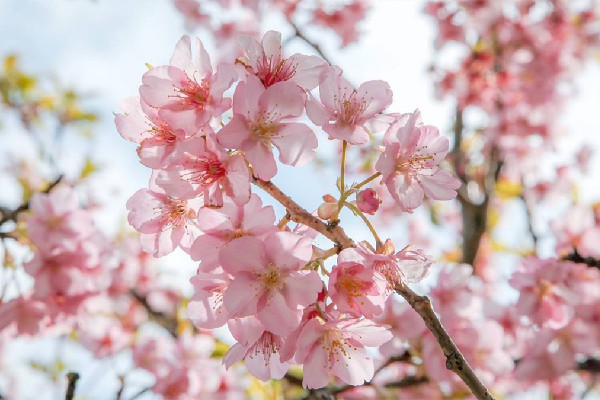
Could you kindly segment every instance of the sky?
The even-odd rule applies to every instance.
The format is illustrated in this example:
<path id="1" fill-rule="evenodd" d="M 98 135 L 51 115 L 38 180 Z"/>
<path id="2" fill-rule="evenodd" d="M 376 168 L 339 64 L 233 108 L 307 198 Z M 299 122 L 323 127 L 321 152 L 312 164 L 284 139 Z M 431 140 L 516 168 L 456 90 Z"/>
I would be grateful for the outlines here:
<path id="1" fill-rule="evenodd" d="M 127 197 L 147 185 L 149 170 L 138 163 L 134 144 L 126 142 L 118 134 L 113 123 L 113 114 L 119 112 L 119 104 L 123 98 L 136 95 L 146 63 L 154 65 L 166 64 L 178 39 L 185 33 L 183 21 L 170 2 L 163 0 L 0 0 L 0 57 L 13 53 L 18 53 L 23 68 L 37 75 L 51 78 L 91 96 L 89 104 L 101 117 L 90 146 L 80 138 L 68 136 L 73 143 L 63 161 L 67 166 L 92 149 L 95 159 L 103 167 L 97 188 L 107 207 L 100 223 L 108 233 L 123 225 Z M 319 42 L 331 59 L 345 70 L 345 76 L 352 82 L 360 83 L 371 79 L 383 79 L 391 84 L 395 101 L 389 110 L 402 113 L 420 109 L 426 123 L 438 126 L 443 133 L 451 127 L 452 102 L 435 100 L 431 79 L 427 70 L 433 54 L 434 25 L 422 14 L 423 0 L 374 0 L 372 12 L 361 27 L 363 34 L 359 43 L 340 51 L 336 38 L 318 30 L 308 30 L 308 36 Z M 579 136 L 566 139 L 566 147 L 586 141 L 597 148 L 600 135 L 600 118 L 589 118 L 597 114 L 600 103 L 600 69 L 597 63 L 582 72 L 577 81 L 578 99 L 565 108 L 563 122 L 565 129 Z M 311 166 L 298 169 L 287 168 L 274 180 L 283 190 L 311 210 L 318 207 L 323 193 L 333 193 L 337 169 L 311 174 Z M 26 140 L 0 134 L 0 149 L 27 153 Z M 185 277 L 193 268 L 184 256 L 178 254 L 169 259 L 174 271 Z M 289 55 L 297 51 L 312 55 L 312 48 L 295 39 L 289 46 Z M 350 224 L 349 233 L 355 237 L 367 237 L 357 224 Z M 22 347 L 25 352 L 36 355 L 47 343 Z M 281 20 L 266 21 L 265 29 L 281 29 Z M 74 357 L 75 364 L 94 364 L 91 360 Z M 588 190 L 591 194 L 598 193 L 598 185 L 590 181 Z M 103 399 L 101 391 L 96 389 L 98 399 Z M 95 385 L 83 379 L 82 385 Z"/>

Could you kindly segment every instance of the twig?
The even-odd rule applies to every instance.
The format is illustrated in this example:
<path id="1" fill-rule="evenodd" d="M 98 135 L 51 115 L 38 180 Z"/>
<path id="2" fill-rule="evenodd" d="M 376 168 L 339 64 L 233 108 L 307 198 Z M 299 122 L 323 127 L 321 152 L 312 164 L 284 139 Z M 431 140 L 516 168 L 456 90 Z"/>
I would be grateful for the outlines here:
<path id="1" fill-rule="evenodd" d="M 121 400 L 122 396 L 125 386 L 125 378 L 123 375 L 119 375 L 118 380 L 119 378 L 120 384 L 120 386 L 118 391 L 116 395 L 116 400 Z"/>
<path id="2" fill-rule="evenodd" d="M 161 312 L 154 310 L 147 301 L 146 297 L 140 294 L 136 290 L 132 289 L 130 291 L 131 296 L 139 302 L 146 310 L 152 319 L 168 331 L 170 335 L 174 338 L 178 337 L 177 325 L 177 321 L 169 316 Z"/>
<path id="3" fill-rule="evenodd" d="M 593 358 L 589 358 L 585 360 L 580 362 L 579 362 L 577 370 L 591 372 L 596 374 L 600 373 L 600 359 Z"/>
<path id="4" fill-rule="evenodd" d="M 4 208 L 0 208 L 0 225 L 1 225 L 8 221 L 16 221 L 18 216 L 20 213 L 28 210 L 30 205 L 29 200 L 13 210 L 9 210 Z M 63 177 L 61 174 L 58 178 L 51 182 L 45 190 L 41 192 L 47 194 L 56 186 L 60 183 Z"/>
<path id="5" fill-rule="evenodd" d="M 304 209 L 295 202 L 270 181 L 264 181 L 254 177 L 252 182 L 270 195 L 284 206 L 289 214 L 292 221 L 305 225 L 321 233 L 332 241 L 341 248 L 355 247 L 354 243 L 345 233 L 341 227 L 328 225 Z"/>
<path id="6" fill-rule="evenodd" d="M 289 20 L 290 25 L 294 30 L 294 35 L 305 42 L 315 50 L 323 60 L 325 60 L 328 64 L 333 65 L 331 61 L 324 53 L 319 45 L 308 38 L 305 35 L 295 23 Z"/>
<path id="7" fill-rule="evenodd" d="M 77 382 L 79 378 L 80 377 L 78 373 L 74 372 L 70 372 L 67 374 L 68 384 L 67 389 L 65 397 L 65 400 L 73 400 Z"/>
<path id="8" fill-rule="evenodd" d="M 152 389 L 152 387 L 146 387 L 138 392 L 128 399 L 129 400 L 134 400 L 140 397 Z"/>
<path id="9" fill-rule="evenodd" d="M 600 269 L 600 259 L 596 259 L 592 257 L 584 257 L 577 252 L 579 251 L 575 248 L 572 253 L 568 254 L 562 258 L 562 260 L 585 264 L 589 267 L 598 268 Z"/>
<path id="10" fill-rule="evenodd" d="M 526 198 L 524 194 L 525 193 L 521 193 L 520 197 L 523 202 L 525 209 L 528 228 L 528 230 L 532 239 L 534 244 L 534 248 L 537 248 L 538 238 L 537 234 L 535 232 L 533 225 L 533 216 L 532 211 Z"/>
<path id="11" fill-rule="evenodd" d="M 456 373 L 470 389 L 478 400 L 493 400 L 493 398 L 478 378 L 454 343 L 434 312 L 429 297 L 418 295 L 404 284 L 400 282 L 395 289 L 397 293 L 404 297 L 411 306 L 421 317 L 438 342 L 447 358 L 447 368 Z M 324 235 L 342 248 L 355 247 L 354 242 L 348 237 L 340 226 L 330 227 L 315 217 L 282 192 L 274 183 L 253 178 L 253 183 L 264 190 L 282 204 L 295 222 L 304 224 Z M 315 398 L 321 391 L 311 391 L 308 398 Z"/>
<path id="12" fill-rule="evenodd" d="M 483 384 L 477 377 L 474 372 L 441 323 L 434 311 L 429 298 L 425 296 L 418 295 L 403 283 L 399 283 L 395 288 L 396 292 L 406 299 L 410 305 L 421 317 L 436 339 L 446 357 L 446 367 L 457 374 L 469 388 L 475 397 L 479 400 L 488 400 L 493 398 Z"/>

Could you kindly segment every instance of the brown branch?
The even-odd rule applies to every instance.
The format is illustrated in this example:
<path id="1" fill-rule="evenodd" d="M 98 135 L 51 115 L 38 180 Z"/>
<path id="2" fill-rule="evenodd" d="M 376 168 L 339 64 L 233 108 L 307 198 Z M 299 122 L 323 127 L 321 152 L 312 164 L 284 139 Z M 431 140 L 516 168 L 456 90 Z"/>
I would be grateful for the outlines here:
<path id="1" fill-rule="evenodd" d="M 592 358 L 590 358 L 583 361 L 579 362 L 577 369 L 580 371 L 584 371 L 589 372 L 596 374 L 600 374 L 600 359 Z"/>
<path id="2" fill-rule="evenodd" d="M 79 374 L 75 372 L 69 372 L 66 377 L 67 377 L 68 381 L 67 392 L 66 390 L 65 400 L 73 400 L 75 392 L 77 382 L 79 378 Z"/>
<path id="3" fill-rule="evenodd" d="M 446 367 L 456 373 L 470 389 L 478 400 L 489 400 L 493 398 L 475 374 L 462 354 L 456 346 L 434 312 L 429 297 L 418 295 L 401 282 L 395 287 L 396 292 L 402 296 L 421 317 L 440 345 L 447 359 Z M 264 190 L 285 207 L 293 221 L 307 225 L 333 241 L 342 248 L 355 247 L 354 242 L 348 237 L 340 226 L 327 225 L 312 215 L 285 194 L 271 182 L 263 181 L 253 177 L 253 183 Z M 318 399 L 322 392 L 317 390 L 310 393 L 308 399 Z M 327 397 L 320 397 L 327 400 Z"/>
<path id="4" fill-rule="evenodd" d="M 585 257 L 579 254 L 576 248 L 575 248 L 572 253 L 568 254 L 562 258 L 562 260 L 585 264 L 590 267 L 596 268 L 600 268 L 600 259 L 596 259 L 592 257 Z"/>
<path id="5" fill-rule="evenodd" d="M 478 378 L 439 320 L 434 311 L 429 298 L 425 296 L 421 296 L 417 294 L 404 284 L 400 283 L 395 288 L 396 292 L 406 299 L 410 305 L 421 317 L 438 342 L 446 358 L 446 367 L 457 374 L 469 388 L 475 397 L 479 400 L 488 400 L 493 398 L 483 384 Z"/>
<path id="6" fill-rule="evenodd" d="M 538 238 L 537 234 L 535 232 L 533 224 L 533 215 L 532 210 L 526 198 L 524 193 L 521 193 L 520 197 L 523 202 L 526 214 L 527 223 L 529 232 L 534 244 L 534 248 L 537 248 Z"/>
<path id="7" fill-rule="evenodd" d="M 325 54 L 319 45 L 308 38 L 305 35 L 295 23 L 290 20 L 288 20 L 291 26 L 294 30 L 294 35 L 302 40 L 316 51 L 322 59 L 326 61 L 328 64 L 333 65 L 331 61 Z"/>
<path id="8" fill-rule="evenodd" d="M 145 308 L 152 320 L 159 324 L 161 326 L 168 331 L 170 335 L 174 338 L 178 338 L 178 325 L 176 320 L 170 316 L 158 311 L 154 310 L 147 301 L 146 297 L 137 292 L 135 289 L 131 289 L 130 292 L 131 296 L 141 304 Z"/>
<path id="9" fill-rule="evenodd" d="M 16 221 L 19 214 L 29 209 L 30 204 L 29 200 L 15 209 L 11 210 L 4 208 L 0 208 L 0 225 L 1 225 L 8 221 Z M 41 192 L 45 194 L 49 193 L 52 189 L 60 183 L 63 177 L 61 174 L 57 179 L 50 183 L 46 189 Z"/>
<path id="10" fill-rule="evenodd" d="M 289 214 L 292 221 L 305 225 L 321 233 L 335 243 L 340 248 L 355 247 L 354 243 L 345 233 L 342 228 L 336 225 L 328 225 L 307 211 L 282 192 L 279 188 L 269 181 L 264 181 L 254 177 L 252 182 L 270 195 L 282 204 L 286 209 Z"/>

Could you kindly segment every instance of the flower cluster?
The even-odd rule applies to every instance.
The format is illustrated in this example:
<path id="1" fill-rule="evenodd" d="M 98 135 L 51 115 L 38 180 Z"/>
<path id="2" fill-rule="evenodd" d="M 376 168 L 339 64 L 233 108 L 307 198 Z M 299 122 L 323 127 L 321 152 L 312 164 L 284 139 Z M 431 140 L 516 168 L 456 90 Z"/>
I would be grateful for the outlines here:
<path id="1" fill-rule="evenodd" d="M 257 36 L 260 29 L 260 22 L 265 19 L 274 17 L 273 14 L 281 14 L 285 21 L 294 27 L 297 20 L 308 20 L 321 27 L 333 31 L 341 40 L 341 48 L 356 41 L 359 35 L 358 24 L 365 19 L 369 6 L 369 0 L 357 0 L 338 2 L 323 2 L 311 0 L 246 0 L 242 1 L 222 0 L 212 0 L 200 2 L 199 0 L 173 0 L 174 6 L 184 16 L 187 29 L 192 30 L 202 28 L 212 33 L 218 45 L 226 47 L 225 53 L 235 53 L 240 51 L 231 47 L 231 39 L 238 35 L 243 34 Z M 244 19 L 223 20 L 215 16 L 229 13 L 245 15 Z"/>
<path id="2" fill-rule="evenodd" d="M 237 38 L 244 52 L 234 64 L 222 63 L 215 70 L 201 41 L 191 39 L 185 35 L 177 45 L 169 65 L 154 67 L 143 75 L 139 98 L 126 100 L 115 121 L 121 136 L 137 144 L 140 161 L 153 170 L 149 188 L 137 191 L 127 203 L 130 224 L 140 232 L 143 248 L 158 257 L 180 248 L 201 264 L 191 281 L 196 291 L 188 306 L 188 315 L 198 328 L 211 329 L 226 325 L 237 342 L 223 358 L 227 368 L 243 359 L 251 373 L 262 380 L 283 377 L 292 363 L 306 366 L 302 384 L 307 388 L 325 387 L 332 377 L 354 386 L 371 380 L 375 369 L 365 347 L 378 347 L 392 338 L 387 325 L 374 322 L 397 285 L 419 281 L 425 277 L 433 260 L 421 250 L 410 246 L 396 253 L 390 239 L 373 247 L 367 243 L 341 251 L 330 271 L 325 266 L 325 260 L 338 251 L 323 251 L 312 244 L 317 232 L 300 222 L 293 230 L 287 227 L 288 218 L 275 226 L 275 211 L 250 190 L 252 182 L 265 184 L 278 174 L 278 162 L 298 167 L 312 160 L 319 142 L 315 129 L 307 124 L 304 112 L 315 127 L 321 127 L 329 139 L 344 142 L 344 146 L 365 144 L 387 127 L 376 175 L 362 185 L 340 186 L 340 199 L 333 199 L 324 220 L 334 220 L 344 206 L 357 213 L 376 214 L 380 201 L 373 189 L 360 187 L 381 176 L 400 209 L 411 212 L 423 202 L 424 196 L 445 201 L 454 197 L 459 182 L 439 167 L 450 146 L 434 127 L 423 125 L 419 111 L 412 114 L 382 114 L 392 101 L 392 93 L 386 81 L 369 81 L 355 89 L 343 76 L 342 70 L 314 56 L 283 54 L 280 34 L 270 30 L 259 42 L 248 36 Z M 356 193 L 356 202 L 347 202 Z M 318 88 L 319 98 L 312 93 Z"/>

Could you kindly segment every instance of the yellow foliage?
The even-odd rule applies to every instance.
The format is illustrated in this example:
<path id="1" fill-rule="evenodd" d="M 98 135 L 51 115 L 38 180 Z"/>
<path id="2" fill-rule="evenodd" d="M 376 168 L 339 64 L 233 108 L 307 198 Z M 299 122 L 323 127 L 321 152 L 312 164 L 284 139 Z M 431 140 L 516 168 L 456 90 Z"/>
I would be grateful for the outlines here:
<path id="1" fill-rule="evenodd" d="M 15 54 L 12 54 L 7 56 L 4 60 L 4 68 L 6 72 L 12 71 L 16 69 L 18 58 Z"/>
<path id="2" fill-rule="evenodd" d="M 84 179 L 88 177 L 99 170 L 99 166 L 96 164 L 88 157 L 85 161 L 84 165 L 81 171 L 80 176 L 81 179 Z"/>
<path id="3" fill-rule="evenodd" d="M 519 196 L 522 192 L 522 186 L 519 182 L 515 182 L 504 179 L 502 179 L 497 182 L 496 187 L 496 192 L 501 198 L 506 199 L 510 199 Z"/>

